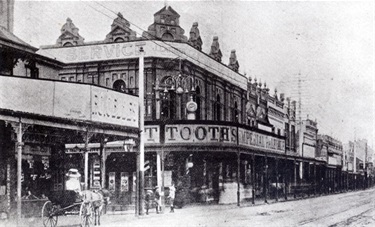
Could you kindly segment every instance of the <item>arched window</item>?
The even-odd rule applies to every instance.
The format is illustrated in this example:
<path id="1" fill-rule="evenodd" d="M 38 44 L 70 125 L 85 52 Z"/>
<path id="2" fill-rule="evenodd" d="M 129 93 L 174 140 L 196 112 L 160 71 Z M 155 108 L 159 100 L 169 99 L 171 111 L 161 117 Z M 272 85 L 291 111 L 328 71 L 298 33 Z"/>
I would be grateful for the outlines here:
<path id="1" fill-rule="evenodd" d="M 173 91 L 168 91 L 167 93 L 163 93 L 162 95 L 161 106 L 161 119 L 164 120 L 171 119 L 175 119 L 176 115 L 176 93 Z"/>
<path id="2" fill-rule="evenodd" d="M 201 118 L 201 93 L 200 88 L 198 85 L 196 88 L 195 102 L 197 103 L 196 118 L 196 120 L 200 120 Z"/>
<path id="3" fill-rule="evenodd" d="M 239 121 L 239 113 L 237 101 L 235 101 L 234 106 L 233 117 L 234 117 L 233 121 L 238 123 Z"/>
<path id="4" fill-rule="evenodd" d="M 122 80 L 116 80 L 113 85 L 113 89 L 117 91 L 124 92 L 125 94 L 126 89 L 126 85 L 124 81 Z"/>
<path id="5" fill-rule="evenodd" d="M 112 81 L 116 81 L 118 78 L 117 79 L 117 75 L 118 74 L 114 73 L 112 75 Z"/>
<path id="6" fill-rule="evenodd" d="M 162 79 L 160 83 L 164 90 L 161 94 L 161 119 L 164 120 L 171 119 L 175 119 L 176 117 L 177 106 L 176 101 L 177 101 L 176 96 L 176 92 L 170 88 L 172 88 L 172 83 L 170 83 L 170 78 L 171 77 L 167 76 Z"/>
<path id="7" fill-rule="evenodd" d="M 64 46 L 65 47 L 69 47 L 74 45 L 70 42 L 65 42 L 67 43 L 64 43 L 63 47 Z"/>
<path id="8" fill-rule="evenodd" d="M 216 97 L 215 108 L 214 106 L 215 112 L 215 120 L 220 121 L 221 119 L 221 98 L 219 94 Z"/>
<path id="9" fill-rule="evenodd" d="M 120 37 L 117 38 L 113 41 L 117 43 L 120 42 L 124 42 L 124 39 Z"/>
<path id="10" fill-rule="evenodd" d="M 173 41 L 174 39 L 173 35 L 169 33 L 164 33 L 162 36 L 162 40 Z"/>

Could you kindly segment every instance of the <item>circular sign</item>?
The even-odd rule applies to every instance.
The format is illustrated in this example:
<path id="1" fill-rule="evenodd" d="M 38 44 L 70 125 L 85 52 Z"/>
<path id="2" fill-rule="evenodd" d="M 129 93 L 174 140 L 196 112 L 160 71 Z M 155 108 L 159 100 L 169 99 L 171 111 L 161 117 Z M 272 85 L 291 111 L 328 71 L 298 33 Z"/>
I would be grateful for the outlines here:
<path id="1" fill-rule="evenodd" d="M 195 112 L 197 109 L 197 103 L 193 101 L 189 101 L 186 105 L 186 108 L 188 112 Z"/>

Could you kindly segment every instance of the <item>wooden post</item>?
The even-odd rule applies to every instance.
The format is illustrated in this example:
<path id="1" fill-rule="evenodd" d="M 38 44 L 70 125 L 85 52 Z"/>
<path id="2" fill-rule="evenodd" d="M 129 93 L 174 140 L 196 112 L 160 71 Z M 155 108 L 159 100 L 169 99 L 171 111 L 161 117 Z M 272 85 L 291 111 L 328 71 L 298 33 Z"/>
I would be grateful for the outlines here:
<path id="1" fill-rule="evenodd" d="M 139 82 L 138 80 L 139 86 L 139 93 L 138 91 L 139 97 L 138 96 L 139 106 L 139 128 L 140 132 L 139 141 L 140 141 L 139 148 L 139 176 L 138 180 L 139 186 L 139 197 L 137 198 L 139 201 L 139 215 L 144 215 L 144 158 L 144 137 L 143 139 L 144 131 L 144 116 L 145 112 L 144 99 L 145 98 L 144 93 L 144 52 L 143 47 L 140 47 L 139 52 L 140 53 L 139 58 Z"/>
<path id="2" fill-rule="evenodd" d="M 255 181 L 255 156 L 256 155 L 252 154 L 252 172 L 251 176 L 252 186 L 252 204 L 255 204 L 255 184 L 256 186 Z"/>
<path id="3" fill-rule="evenodd" d="M 264 176 L 264 184 L 265 190 L 264 188 L 265 194 L 265 203 L 268 203 L 267 199 L 268 191 L 268 183 L 269 185 L 268 178 L 268 169 L 267 156 L 264 156 L 264 165 L 265 163 L 264 167 L 265 169 L 264 173 L 265 171 Z"/>
<path id="4" fill-rule="evenodd" d="M 88 128 L 85 135 L 85 140 L 84 157 L 84 190 L 88 190 L 88 176 L 88 161 L 89 155 L 88 157 L 89 151 L 88 145 L 89 141 L 89 133 Z"/>
<path id="5" fill-rule="evenodd" d="M 22 196 L 21 192 L 22 186 L 21 177 L 22 179 L 22 148 L 24 144 L 23 145 L 22 139 L 23 133 L 22 128 L 22 124 L 20 120 L 18 127 L 17 138 L 17 224 L 20 225 L 21 225 L 22 212 L 22 202 L 21 200 Z"/>
<path id="6" fill-rule="evenodd" d="M 164 184 L 165 186 L 164 177 L 165 160 L 164 148 L 163 150 L 162 148 L 161 153 L 161 197 L 160 195 L 161 201 L 161 212 L 163 213 L 165 210 L 165 197 Z"/>
<path id="7" fill-rule="evenodd" d="M 100 150 L 101 148 L 101 163 L 102 161 L 101 170 L 101 177 L 102 181 L 101 185 L 103 189 L 106 188 L 106 162 L 107 156 L 105 147 L 106 143 L 106 141 L 103 141 L 101 144 Z"/>
<path id="8" fill-rule="evenodd" d="M 293 189 L 294 198 L 296 198 L 296 194 L 297 180 L 297 163 L 295 158 L 294 161 L 294 191 Z"/>
<path id="9" fill-rule="evenodd" d="M 21 119 L 20 117 L 19 122 L 12 122 L 11 125 L 13 129 L 17 136 L 17 140 L 16 144 L 17 150 L 17 224 L 21 226 L 22 210 L 22 200 L 21 202 L 22 196 L 22 184 L 21 180 L 22 176 L 22 149 L 24 144 L 22 140 L 23 134 L 27 128 L 28 127 L 21 123 Z"/>
<path id="10" fill-rule="evenodd" d="M 237 206 L 240 206 L 240 151 L 238 147 L 237 156 Z"/>
<path id="11" fill-rule="evenodd" d="M 276 163 L 276 201 L 278 201 L 278 183 L 279 179 L 278 166 L 278 162 L 279 162 L 278 158 L 275 159 Z"/>
<path id="12" fill-rule="evenodd" d="M 283 189 L 285 201 L 289 200 L 288 199 L 287 196 L 287 192 L 288 182 L 287 177 L 289 177 L 289 174 L 286 174 L 288 167 L 287 163 L 288 163 L 286 158 L 285 156 L 283 168 L 283 172 L 281 173 L 283 173 L 284 185 L 284 191 Z"/>
<path id="13" fill-rule="evenodd" d="M 316 162 L 314 162 L 314 196 L 316 196 L 317 183 L 316 170 Z"/>

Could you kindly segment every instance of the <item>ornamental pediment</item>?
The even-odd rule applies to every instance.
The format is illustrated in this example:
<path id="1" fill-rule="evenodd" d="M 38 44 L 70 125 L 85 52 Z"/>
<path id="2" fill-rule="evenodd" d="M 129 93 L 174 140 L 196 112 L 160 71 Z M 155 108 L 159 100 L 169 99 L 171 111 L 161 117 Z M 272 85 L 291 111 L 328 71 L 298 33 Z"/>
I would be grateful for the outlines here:
<path id="1" fill-rule="evenodd" d="M 127 32 L 124 28 L 118 27 L 117 28 L 111 31 L 110 34 L 118 35 L 119 34 L 127 34 L 128 36 L 129 32 Z"/>

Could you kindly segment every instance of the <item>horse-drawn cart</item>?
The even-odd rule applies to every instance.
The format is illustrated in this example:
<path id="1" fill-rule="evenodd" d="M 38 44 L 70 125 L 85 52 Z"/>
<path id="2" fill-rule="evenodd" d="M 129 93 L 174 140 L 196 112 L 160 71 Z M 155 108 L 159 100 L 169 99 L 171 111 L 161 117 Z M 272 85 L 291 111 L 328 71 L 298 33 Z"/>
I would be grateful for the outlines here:
<path id="1" fill-rule="evenodd" d="M 73 191 L 61 191 L 56 193 L 42 206 L 42 215 L 43 225 L 46 227 L 55 227 L 57 224 L 59 216 L 71 214 L 72 215 L 79 215 L 80 219 L 80 223 L 82 227 L 91 226 L 93 225 L 95 216 L 95 207 L 93 203 L 102 201 L 95 201 L 82 199 L 79 199 L 77 193 Z"/>
<path id="2" fill-rule="evenodd" d="M 94 224 L 100 224 L 100 217 L 103 205 L 105 205 L 105 201 L 108 201 L 106 190 L 90 191 L 91 190 L 81 191 L 80 180 L 79 181 L 80 175 L 76 169 L 70 169 L 68 173 L 66 174 L 67 178 L 65 190 L 61 191 L 55 191 L 52 195 L 48 196 L 48 201 L 43 204 L 42 211 L 42 215 L 43 225 L 46 227 L 55 227 L 58 221 L 58 217 L 62 215 L 68 215 L 72 214 L 79 215 L 80 219 L 80 223 L 82 227 L 92 226 Z"/>

